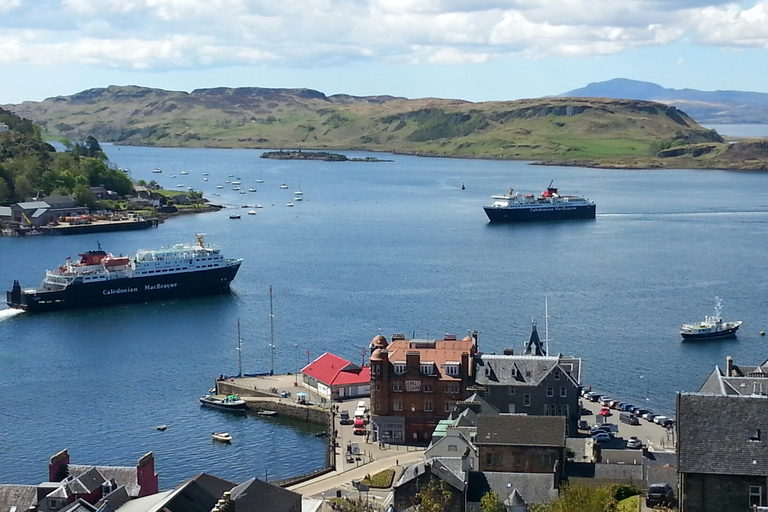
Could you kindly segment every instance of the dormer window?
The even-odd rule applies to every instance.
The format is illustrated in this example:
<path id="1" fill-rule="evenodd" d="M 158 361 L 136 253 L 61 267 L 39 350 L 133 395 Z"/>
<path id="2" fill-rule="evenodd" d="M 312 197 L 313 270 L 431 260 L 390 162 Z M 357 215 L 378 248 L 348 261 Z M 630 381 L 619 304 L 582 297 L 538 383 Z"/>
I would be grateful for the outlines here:
<path id="1" fill-rule="evenodd" d="M 421 364 L 420 366 L 420 372 L 426 375 L 431 375 L 432 373 L 433 365 L 434 367 L 433 363 L 429 363 L 425 364 Z"/>
<path id="2" fill-rule="evenodd" d="M 761 430 L 759 429 L 755 429 L 749 439 L 750 442 L 761 442 Z"/>
<path id="3" fill-rule="evenodd" d="M 491 370 L 490 366 L 486 366 L 484 369 L 484 374 L 487 378 L 488 377 L 491 375 Z"/>
<path id="4" fill-rule="evenodd" d="M 560 379 L 560 372 L 556 370 L 553 373 L 555 381 Z"/>
<path id="5" fill-rule="evenodd" d="M 404 363 L 395 363 L 394 366 L 394 370 L 397 375 L 405 373 L 406 369 L 406 364 Z"/>
<path id="6" fill-rule="evenodd" d="M 459 374 L 459 364 L 447 363 L 445 367 L 445 374 L 451 376 L 458 376 Z"/>
<path id="7" fill-rule="evenodd" d="M 517 373 L 517 368 L 513 366 L 511 369 L 511 376 L 513 377 L 517 377 L 518 371 Z"/>

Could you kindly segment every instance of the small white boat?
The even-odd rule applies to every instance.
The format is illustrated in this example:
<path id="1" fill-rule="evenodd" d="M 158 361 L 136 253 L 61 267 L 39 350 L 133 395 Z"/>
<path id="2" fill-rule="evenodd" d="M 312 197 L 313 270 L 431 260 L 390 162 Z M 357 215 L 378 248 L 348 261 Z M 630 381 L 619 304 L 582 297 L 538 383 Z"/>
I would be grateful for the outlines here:
<path id="1" fill-rule="evenodd" d="M 303 192 L 301 191 L 296 191 L 295 190 L 294 195 L 299 196 L 303 196 Z"/>
<path id="2" fill-rule="evenodd" d="M 249 188 L 249 190 L 247 191 L 251 192 L 255 192 L 258 190 L 255 188 Z"/>
<path id="3" fill-rule="evenodd" d="M 204 176 L 208 176 L 210 174 L 206 172 L 205 172 L 201 174 Z"/>
<path id="4" fill-rule="evenodd" d="M 170 175 L 171 178 L 175 178 L 178 176 L 175 174 Z"/>
<path id="5" fill-rule="evenodd" d="M 230 183 L 230 180 L 225 180 L 225 183 Z"/>
<path id="6" fill-rule="evenodd" d="M 208 178 L 207 177 L 202 180 L 204 181 L 208 181 Z"/>
<path id="7" fill-rule="evenodd" d="M 231 177 L 234 177 L 234 174 L 230 174 L 227 176 Z"/>
<path id="8" fill-rule="evenodd" d="M 263 206 L 258 204 L 254 205 L 254 208 L 259 209 L 259 208 L 263 208 Z"/>
<path id="9" fill-rule="evenodd" d="M 162 171 L 160 167 L 158 167 L 152 170 L 153 173 L 158 173 L 156 174 L 162 173 Z"/>
<path id="10" fill-rule="evenodd" d="M 177 184 L 177 187 L 182 188 L 185 186 L 182 184 Z"/>
<path id="11" fill-rule="evenodd" d="M 303 200 L 303 196 L 295 196 L 294 199 L 294 201 L 301 201 Z"/>
<path id="12" fill-rule="evenodd" d="M 248 215 L 255 215 L 258 213 L 254 210 L 249 210 L 248 213 Z"/>
<path id="13" fill-rule="evenodd" d="M 240 189 L 240 187 L 238 186 L 236 186 L 232 188 L 232 190 L 239 191 Z"/>
<path id="14" fill-rule="evenodd" d="M 182 171 L 181 170 L 180 175 L 187 175 L 190 174 L 186 171 Z"/>
<path id="15" fill-rule="evenodd" d="M 241 190 L 240 193 L 241 194 L 246 194 L 246 191 Z"/>
<path id="16" fill-rule="evenodd" d="M 231 184 L 234 185 L 239 185 L 242 183 L 239 181 L 232 181 Z"/>
<path id="17" fill-rule="evenodd" d="M 281 189 L 288 189 L 288 186 L 286 184 L 282 184 L 278 187 Z"/>
<path id="18" fill-rule="evenodd" d="M 262 183 L 265 181 L 261 179 L 257 179 L 256 182 L 258 183 Z"/>
<path id="19" fill-rule="evenodd" d="M 212 437 L 213 441 L 216 441 L 224 443 L 231 443 L 232 439 L 231 435 L 229 433 L 225 432 L 213 432 Z"/>
<path id="20" fill-rule="evenodd" d="M 222 189 L 225 187 L 222 185 L 217 185 L 216 188 L 218 189 Z"/>
<path id="21" fill-rule="evenodd" d="M 231 219 L 240 219 L 241 217 L 241 215 L 239 214 L 232 214 L 228 217 Z"/>
<path id="22" fill-rule="evenodd" d="M 165 431 L 167 429 L 167 425 L 163 424 L 156 427 L 156 430 L 161 431 Z"/>
<path id="23" fill-rule="evenodd" d="M 290 202 L 288 203 L 287 204 L 288 207 L 293 207 L 294 205 L 294 203 L 292 202 Z"/>

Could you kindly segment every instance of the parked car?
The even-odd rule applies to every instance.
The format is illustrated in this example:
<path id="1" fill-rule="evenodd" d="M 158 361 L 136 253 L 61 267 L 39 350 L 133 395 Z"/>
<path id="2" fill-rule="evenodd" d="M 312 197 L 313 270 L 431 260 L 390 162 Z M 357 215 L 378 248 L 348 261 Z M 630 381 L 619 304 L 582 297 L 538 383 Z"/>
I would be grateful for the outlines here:
<path id="1" fill-rule="evenodd" d="M 354 432 L 352 432 L 356 435 L 364 435 L 365 433 L 365 423 L 364 419 L 360 418 L 356 418 L 354 421 Z"/>
<path id="2" fill-rule="evenodd" d="M 605 416 L 606 417 L 611 415 L 611 411 L 610 408 L 606 407 L 602 407 L 598 414 L 601 416 Z"/>
<path id="3" fill-rule="evenodd" d="M 642 441 L 635 436 L 632 436 L 627 442 L 627 448 L 632 449 L 642 449 L 643 445 Z"/>
<path id="4" fill-rule="evenodd" d="M 648 411 L 640 416 L 643 418 L 649 421 L 652 421 L 653 417 L 656 416 L 655 414 L 650 411 Z"/>
<path id="5" fill-rule="evenodd" d="M 603 432 L 607 433 L 613 437 L 614 433 L 610 425 L 598 425 L 600 426 L 595 426 L 590 429 L 590 435 L 592 435 L 596 433 Z"/>
<path id="6" fill-rule="evenodd" d="M 611 401 L 610 408 L 620 410 L 621 407 L 624 403 L 618 400 Z"/>
<path id="7" fill-rule="evenodd" d="M 578 429 L 581 430 L 587 430 L 590 428 L 588 422 L 585 420 L 579 420 L 577 426 Z"/>
<path id="8" fill-rule="evenodd" d="M 609 406 L 610 402 L 614 400 L 613 398 L 606 396 L 602 397 L 600 397 L 599 400 L 597 400 L 601 405 L 605 406 Z"/>
<path id="9" fill-rule="evenodd" d="M 368 411 L 368 408 L 364 400 L 360 400 L 357 405 L 357 409 L 361 409 L 366 412 Z"/>
<path id="10" fill-rule="evenodd" d="M 646 507 L 653 507 L 657 505 L 661 505 L 670 506 L 674 501 L 674 490 L 668 483 L 656 483 L 650 485 L 648 488 L 646 498 Z"/>
<path id="11" fill-rule="evenodd" d="M 628 412 L 632 412 L 632 410 L 636 407 L 632 404 L 624 404 L 621 409 L 621 411 Z"/>
<path id="12" fill-rule="evenodd" d="M 605 422 L 598 425 L 601 427 L 610 431 L 611 432 L 618 432 L 618 425 L 609 422 Z"/>
<path id="13" fill-rule="evenodd" d="M 349 410 L 342 410 L 339 415 L 340 424 L 345 425 L 352 424 L 353 422 L 349 414 Z"/>
<path id="14" fill-rule="evenodd" d="M 601 399 L 601 395 L 597 393 L 593 392 L 592 391 L 590 397 L 589 395 L 589 400 L 593 402 L 597 402 Z"/>
<path id="15" fill-rule="evenodd" d="M 592 392 L 586 389 L 582 389 L 580 395 L 585 398 L 589 398 L 589 396 Z"/>
<path id="16" fill-rule="evenodd" d="M 640 423 L 637 417 L 633 413 L 624 411 L 620 413 L 620 417 L 619 418 L 621 422 L 631 425 L 639 425 Z"/>
<path id="17" fill-rule="evenodd" d="M 599 431 L 601 432 L 595 432 L 597 433 L 591 435 L 591 438 L 598 442 L 598 443 L 603 442 L 607 442 L 611 440 L 612 436 L 607 432 Z"/>
<path id="18" fill-rule="evenodd" d="M 632 412 L 637 416 L 640 417 L 642 417 L 642 415 L 647 413 L 650 412 L 648 409 L 641 408 L 639 407 L 635 407 Z"/>
<path id="19" fill-rule="evenodd" d="M 669 418 L 665 416 L 661 415 L 658 415 L 653 418 L 653 422 L 657 424 L 661 425 L 663 421 L 668 420 L 669 420 Z"/>
<path id="20" fill-rule="evenodd" d="M 675 421 L 671 419 L 667 419 L 660 423 L 663 427 L 668 428 L 672 427 L 675 425 Z"/>

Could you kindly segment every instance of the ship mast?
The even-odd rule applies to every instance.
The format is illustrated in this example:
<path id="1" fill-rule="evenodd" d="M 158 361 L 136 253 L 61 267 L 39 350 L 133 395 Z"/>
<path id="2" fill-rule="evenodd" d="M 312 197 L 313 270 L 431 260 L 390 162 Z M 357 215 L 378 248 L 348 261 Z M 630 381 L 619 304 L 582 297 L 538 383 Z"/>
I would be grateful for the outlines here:
<path id="1" fill-rule="evenodd" d="M 548 299 L 545 294 L 545 341 L 544 339 L 545 347 L 545 355 L 549 356 L 549 347 L 548 324 Z"/>
<path id="2" fill-rule="evenodd" d="M 237 323 L 238 333 L 238 344 L 237 351 L 238 349 L 239 369 L 238 378 L 242 378 L 242 347 L 240 331 L 240 323 L 239 318 Z"/>
<path id="3" fill-rule="evenodd" d="M 273 310 L 272 285 L 269 286 L 270 304 L 270 342 L 271 366 L 271 370 L 270 375 L 274 375 L 274 353 L 275 349 L 274 342 L 274 334 L 273 321 L 274 317 Z"/>

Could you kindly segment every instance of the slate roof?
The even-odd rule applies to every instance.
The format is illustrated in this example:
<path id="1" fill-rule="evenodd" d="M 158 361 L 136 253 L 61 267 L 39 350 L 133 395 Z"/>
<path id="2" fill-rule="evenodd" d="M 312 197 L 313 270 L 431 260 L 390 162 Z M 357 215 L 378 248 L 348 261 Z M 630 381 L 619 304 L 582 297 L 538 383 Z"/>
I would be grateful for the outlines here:
<path id="1" fill-rule="evenodd" d="M 49 204 L 43 201 L 30 201 L 28 202 L 21 202 L 16 204 L 22 209 L 27 210 L 47 209 L 51 207 Z"/>
<path id="2" fill-rule="evenodd" d="M 0 217 L 11 217 L 12 215 L 12 210 L 10 206 L 0 206 Z"/>
<path id="3" fill-rule="evenodd" d="M 342 385 L 366 384 L 370 383 L 370 366 L 362 367 L 356 365 L 347 360 L 333 354 L 326 352 L 302 369 L 301 372 L 329 386 Z"/>
<path id="4" fill-rule="evenodd" d="M 559 369 L 574 386 L 579 386 L 581 358 L 555 356 L 511 355 L 494 355 L 482 354 L 475 357 L 475 363 L 477 367 L 475 382 L 480 385 L 503 385 L 526 386 L 538 386 L 555 368 Z M 486 368 L 490 370 L 486 376 Z"/>
<path id="5" fill-rule="evenodd" d="M 619 464 L 597 463 L 595 466 L 594 478 L 606 481 L 608 480 L 617 482 L 636 481 L 640 481 L 644 480 L 644 469 L 642 464 L 635 465 L 631 464 Z"/>
<path id="6" fill-rule="evenodd" d="M 472 406 L 471 412 L 476 412 L 475 416 L 478 414 L 493 415 L 497 415 L 500 411 L 481 396 L 481 395 L 474 393 L 463 401 L 459 402 L 459 405 L 465 405 Z M 469 407 L 464 410 L 470 410 Z"/>
<path id="7" fill-rule="evenodd" d="M 73 197 L 69 196 L 49 196 L 43 198 L 43 201 L 49 205 L 53 208 L 70 208 L 75 206 L 76 202 Z"/>
<path id="8" fill-rule="evenodd" d="M 490 491 L 496 493 L 500 501 L 515 500 L 512 496 L 515 490 L 527 504 L 549 503 L 558 497 L 558 492 L 554 485 L 554 473 L 518 473 L 496 472 L 480 472 L 470 471 L 468 477 L 468 483 L 467 502 L 479 503 L 483 495 Z"/>
<path id="9" fill-rule="evenodd" d="M 137 467 L 107 466 L 98 466 L 78 465 L 70 464 L 68 467 L 70 475 L 78 476 L 92 469 L 96 469 L 106 480 L 110 480 L 114 479 L 118 486 L 124 486 L 129 495 L 133 497 L 139 496 L 140 488 L 137 481 Z"/>
<path id="10" fill-rule="evenodd" d="M 677 410 L 678 452 L 678 471 L 685 473 L 768 476 L 768 410 L 768 397 L 760 396 L 723 396 L 681 393 L 678 397 Z M 761 436 L 760 442 L 749 439 L 757 434 Z"/>
<path id="11" fill-rule="evenodd" d="M 764 395 L 768 395 L 768 362 L 764 362 L 761 366 L 740 366 L 733 364 L 732 376 L 726 376 L 719 366 L 715 366 L 713 371 L 701 387 L 698 392 L 703 394 L 710 393 L 724 395 L 751 395 L 755 394 Z"/>
<path id="12" fill-rule="evenodd" d="M 532 325 L 532 331 L 529 339 L 524 346 L 523 355 L 543 356 L 547 355 L 546 350 L 541 341 L 537 331 L 537 326 L 535 322 Z"/>
<path id="13" fill-rule="evenodd" d="M 273 512 L 288 512 L 298 506 L 300 510 L 302 497 L 301 494 L 253 478 L 231 489 L 231 499 L 235 501 L 235 509 L 245 511 L 256 511 L 261 510 Z"/>
<path id="14" fill-rule="evenodd" d="M 37 490 L 36 486 L 26 485 L 0 485 L 0 511 L 6 512 L 15 506 L 19 512 L 28 510 L 30 506 L 37 503 Z"/>
<path id="15" fill-rule="evenodd" d="M 465 488 L 464 476 L 461 467 L 461 458 L 435 457 L 430 459 L 410 465 L 403 472 L 399 480 L 393 486 L 393 488 L 398 488 L 428 472 L 432 475 L 443 480 L 448 484 L 462 492 Z"/>
<path id="16" fill-rule="evenodd" d="M 60 510 L 60 512 L 94 512 L 97 510 L 96 507 L 81 499 L 77 499 L 72 503 Z"/>
<path id="17" fill-rule="evenodd" d="M 163 505 L 160 509 L 164 512 L 210 512 L 218 500 L 222 498 L 224 492 L 231 490 L 236 485 L 233 483 L 206 473 L 200 473 L 181 484 Z"/>
<path id="18" fill-rule="evenodd" d="M 566 418 L 555 416 L 533 416 L 509 414 L 500 414 L 493 416 L 479 415 L 477 423 L 477 435 L 475 441 L 476 446 L 497 445 L 536 446 L 565 447 L 565 430 Z"/>

